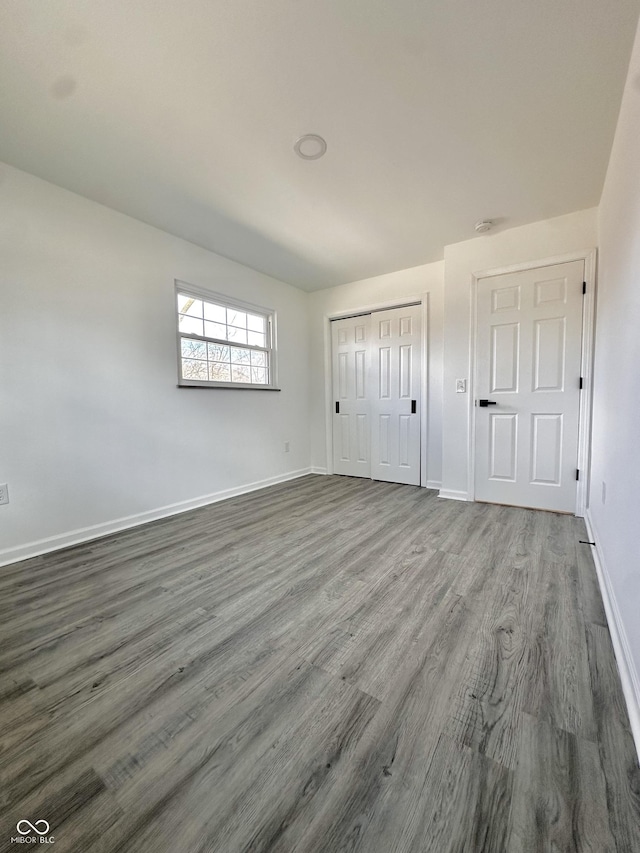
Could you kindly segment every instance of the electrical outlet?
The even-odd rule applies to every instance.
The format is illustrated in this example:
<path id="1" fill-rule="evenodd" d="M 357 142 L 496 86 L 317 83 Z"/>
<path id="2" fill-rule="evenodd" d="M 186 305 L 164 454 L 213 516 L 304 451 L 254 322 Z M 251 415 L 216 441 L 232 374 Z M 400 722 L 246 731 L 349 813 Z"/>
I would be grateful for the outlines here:
<path id="1" fill-rule="evenodd" d="M 286 453 L 290 452 L 290 443 L 289 441 L 285 441 L 284 444 L 284 452 Z"/>
<path id="2" fill-rule="evenodd" d="M 466 393 L 466 379 L 457 379 L 456 382 L 456 393 Z"/>
<path id="3" fill-rule="evenodd" d="M 0 484 L 0 505 L 7 504 L 9 503 L 8 485 L 6 484 Z"/>
<path id="4" fill-rule="evenodd" d="M 606 484 L 603 480 L 602 485 L 602 504 L 604 505 L 606 502 Z"/>

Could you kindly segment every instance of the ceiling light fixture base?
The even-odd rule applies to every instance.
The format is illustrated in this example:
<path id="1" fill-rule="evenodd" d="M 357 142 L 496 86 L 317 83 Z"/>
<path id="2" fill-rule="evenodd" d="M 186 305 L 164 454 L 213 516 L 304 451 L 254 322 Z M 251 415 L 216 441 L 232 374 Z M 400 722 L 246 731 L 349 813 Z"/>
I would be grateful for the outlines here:
<path id="1" fill-rule="evenodd" d="M 316 134 L 305 134 L 297 139 L 294 145 L 294 150 L 302 159 L 309 160 L 315 160 L 320 158 L 326 153 L 327 145 L 326 141 L 320 136 Z"/>

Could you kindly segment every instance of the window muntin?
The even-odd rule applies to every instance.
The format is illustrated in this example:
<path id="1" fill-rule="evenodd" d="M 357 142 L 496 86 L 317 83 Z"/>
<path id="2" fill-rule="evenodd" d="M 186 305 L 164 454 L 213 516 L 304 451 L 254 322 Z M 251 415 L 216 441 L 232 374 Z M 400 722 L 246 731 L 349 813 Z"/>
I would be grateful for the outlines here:
<path id="1" fill-rule="evenodd" d="M 273 388 L 272 313 L 256 308 L 229 304 L 224 298 L 213 295 L 209 299 L 177 284 L 176 288 L 179 350 L 179 376 L 182 384 L 203 384 L 221 386 Z"/>

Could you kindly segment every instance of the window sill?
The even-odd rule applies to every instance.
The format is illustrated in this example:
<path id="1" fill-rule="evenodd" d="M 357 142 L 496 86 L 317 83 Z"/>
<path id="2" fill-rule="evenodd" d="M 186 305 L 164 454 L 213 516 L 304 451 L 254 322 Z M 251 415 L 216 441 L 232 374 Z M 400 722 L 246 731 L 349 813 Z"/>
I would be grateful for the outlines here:
<path id="1" fill-rule="evenodd" d="M 179 388 L 196 388 L 215 389 L 261 391 L 282 391 L 279 387 L 263 385 L 257 385 L 245 383 L 220 383 L 210 382 L 186 381 L 180 380 L 177 386 Z"/>

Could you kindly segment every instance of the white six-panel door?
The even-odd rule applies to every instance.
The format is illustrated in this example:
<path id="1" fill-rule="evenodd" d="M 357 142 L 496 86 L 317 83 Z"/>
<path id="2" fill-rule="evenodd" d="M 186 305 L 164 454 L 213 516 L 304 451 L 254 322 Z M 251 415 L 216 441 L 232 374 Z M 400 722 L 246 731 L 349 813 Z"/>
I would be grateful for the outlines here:
<path id="1" fill-rule="evenodd" d="M 420 485 L 420 355 L 421 351 L 420 306 L 410 306 L 332 322 L 333 424 L 333 473 Z"/>
<path id="2" fill-rule="evenodd" d="M 420 332 L 421 306 L 415 306 L 375 312 L 371 315 L 372 385 L 371 475 L 373 479 L 416 485 L 420 485 Z"/>
<path id="3" fill-rule="evenodd" d="M 575 512 L 580 390 L 583 260 L 480 279 L 477 294 L 476 402 L 475 417 L 475 500 L 568 512 Z"/>
<path id="4" fill-rule="evenodd" d="M 369 371 L 370 353 L 370 315 L 332 321 L 332 365 L 333 387 L 333 473 L 371 478 L 370 450 L 370 414 Z"/>

